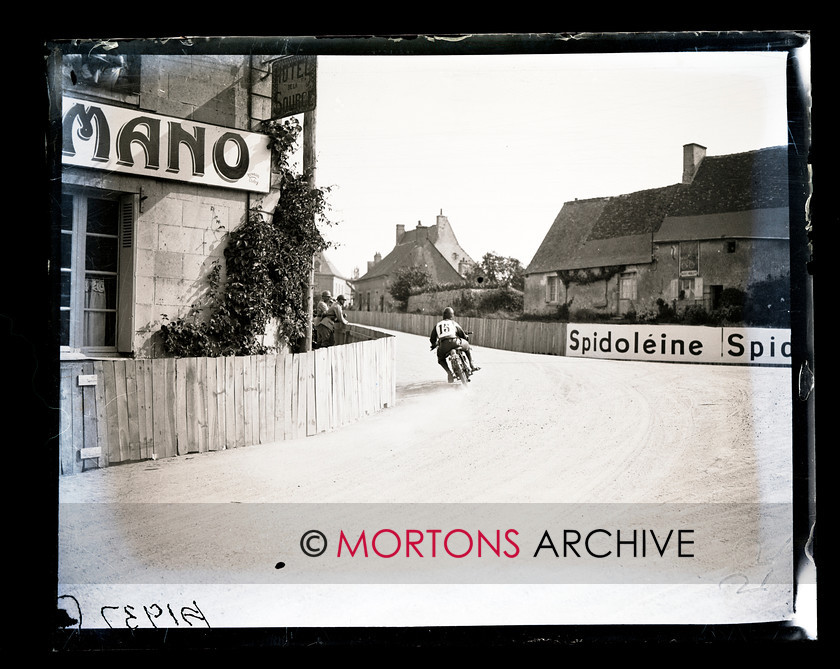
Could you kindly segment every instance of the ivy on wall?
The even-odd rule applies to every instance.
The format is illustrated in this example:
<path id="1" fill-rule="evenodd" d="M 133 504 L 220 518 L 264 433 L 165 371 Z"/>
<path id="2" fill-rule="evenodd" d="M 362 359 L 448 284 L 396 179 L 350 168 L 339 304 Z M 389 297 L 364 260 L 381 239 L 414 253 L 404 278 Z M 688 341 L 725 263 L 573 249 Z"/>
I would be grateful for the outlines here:
<path id="1" fill-rule="evenodd" d="M 616 275 L 625 271 L 626 265 L 613 265 L 600 267 L 563 270 L 558 270 L 557 274 L 560 279 L 567 288 L 572 283 L 579 285 L 586 285 L 600 281 L 607 281 Z"/>
<path id="2" fill-rule="evenodd" d="M 293 350 L 300 350 L 309 324 L 307 298 L 313 255 L 329 246 L 318 226 L 332 225 L 326 215 L 328 189 L 313 188 L 307 174 L 296 173 L 290 166 L 290 158 L 296 149 L 302 128 L 296 118 L 264 123 L 272 151 L 273 170 L 279 181 L 279 200 L 270 218 L 253 209 L 243 224 L 226 235 L 224 279 L 220 262 L 215 263 L 207 278 L 208 289 L 200 304 L 194 304 L 185 317 L 166 322 L 159 330 L 165 354 L 175 357 L 213 357 L 229 355 L 250 355 L 267 353 L 270 349 L 261 342 L 271 322 L 276 323 L 279 338 Z"/>

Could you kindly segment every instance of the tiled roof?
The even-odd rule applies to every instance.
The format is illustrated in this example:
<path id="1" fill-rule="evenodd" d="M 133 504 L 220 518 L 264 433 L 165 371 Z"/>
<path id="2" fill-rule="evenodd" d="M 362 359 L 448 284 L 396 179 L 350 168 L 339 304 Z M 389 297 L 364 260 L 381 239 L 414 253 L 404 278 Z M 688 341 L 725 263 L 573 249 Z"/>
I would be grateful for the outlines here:
<path id="1" fill-rule="evenodd" d="M 456 282 L 463 279 L 429 239 L 423 239 L 421 243 L 414 243 L 410 242 L 399 244 L 387 255 L 377 263 L 363 276 L 358 279 L 356 283 L 371 279 L 394 274 L 402 268 L 413 266 L 425 267 L 432 276 L 432 281 L 441 283 Z"/>
<path id="2" fill-rule="evenodd" d="M 545 272 L 565 269 L 648 262 L 651 258 L 651 236 L 661 223 L 667 207 L 679 185 L 616 196 L 580 201 L 566 202 L 536 254 L 526 269 L 526 273 Z"/>
<path id="3" fill-rule="evenodd" d="M 788 182 L 787 148 L 782 146 L 735 154 L 704 157 L 691 184 L 679 184 L 621 195 L 565 203 L 526 270 L 526 274 L 587 267 L 650 262 L 652 244 L 653 239 L 697 239 L 715 237 L 744 237 L 787 238 Z"/>
<path id="4" fill-rule="evenodd" d="M 652 239 L 656 242 L 672 242 L 677 241 L 732 238 L 749 239 L 789 239 L 789 208 L 772 208 L 710 214 L 695 216 L 666 217 L 659 230 Z"/>
<path id="5" fill-rule="evenodd" d="M 668 216 L 696 216 L 715 213 L 744 211 L 754 209 L 787 208 L 789 200 L 789 183 L 787 147 L 782 146 L 741 153 L 718 156 L 708 156 L 703 159 L 691 184 L 679 191 L 668 212 Z"/>
<path id="6" fill-rule="evenodd" d="M 337 269 L 323 252 L 319 252 L 316 258 L 316 262 L 320 261 L 320 270 L 316 273 L 334 276 L 340 278 L 346 278 Z"/>

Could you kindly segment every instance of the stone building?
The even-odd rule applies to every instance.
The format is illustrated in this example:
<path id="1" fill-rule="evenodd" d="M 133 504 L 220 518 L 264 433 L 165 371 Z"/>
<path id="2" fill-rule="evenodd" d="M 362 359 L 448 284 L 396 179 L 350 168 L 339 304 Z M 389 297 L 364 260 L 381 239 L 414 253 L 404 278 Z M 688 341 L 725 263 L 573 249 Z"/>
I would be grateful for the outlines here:
<path id="1" fill-rule="evenodd" d="M 683 178 L 678 184 L 621 195 L 566 202 L 525 271 L 525 313 L 550 314 L 565 304 L 570 310 L 585 309 L 616 317 L 641 310 L 661 299 L 679 308 L 697 304 L 708 310 L 716 308 L 726 287 L 747 290 L 758 281 L 786 276 L 789 272 L 788 148 L 774 147 L 736 154 L 707 157 L 705 146 L 690 144 L 683 146 Z"/>
<path id="2" fill-rule="evenodd" d="M 352 298 L 352 289 L 350 280 L 341 273 L 330 260 L 324 252 L 319 252 L 314 259 L 314 290 L 316 303 L 319 295 L 324 291 L 329 291 L 333 297 L 344 294 L 348 301 L 348 308 L 352 306 L 350 302 Z"/>
<path id="3" fill-rule="evenodd" d="M 207 288 L 207 275 L 214 263 L 223 258 L 225 234 L 245 222 L 251 209 L 271 213 L 277 201 L 267 136 L 259 132 L 261 122 L 272 117 L 272 71 L 282 59 L 244 55 L 105 55 L 89 46 L 76 52 L 55 52 L 52 56 L 52 84 L 62 107 L 51 112 L 61 134 L 61 185 L 56 196 L 60 211 L 60 342 L 62 359 L 124 355 L 149 358 L 161 354 L 153 336 L 164 320 L 185 316 Z"/>
<path id="4" fill-rule="evenodd" d="M 404 224 L 396 224 L 395 247 L 384 258 L 377 251 L 373 260 L 368 262 L 366 273 L 354 281 L 354 292 L 356 305 L 360 310 L 373 311 L 392 311 L 396 304 L 389 292 L 391 283 L 399 269 L 407 267 L 417 267 L 425 269 L 430 275 L 432 283 L 446 284 L 463 282 L 466 274 L 475 263 L 459 243 L 447 218 L 442 212 L 437 216 L 435 225 L 425 227 L 419 222 L 414 230 L 406 230 Z"/>

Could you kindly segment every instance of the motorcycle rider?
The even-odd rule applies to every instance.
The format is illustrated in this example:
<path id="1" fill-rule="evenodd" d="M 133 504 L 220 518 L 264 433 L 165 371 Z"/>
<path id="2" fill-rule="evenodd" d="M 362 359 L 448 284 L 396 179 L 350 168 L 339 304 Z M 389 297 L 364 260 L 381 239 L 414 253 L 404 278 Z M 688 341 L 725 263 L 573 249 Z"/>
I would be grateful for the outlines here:
<path id="1" fill-rule="evenodd" d="M 453 383 L 454 377 L 446 361 L 447 354 L 452 350 L 459 347 L 463 349 L 473 372 L 481 369 L 473 364 L 470 346 L 466 334 L 459 324 L 454 320 L 454 310 L 450 307 L 446 307 L 443 313 L 443 319 L 436 324 L 431 332 L 430 339 L 432 351 L 437 346 L 438 364 L 447 372 L 448 382 Z"/>

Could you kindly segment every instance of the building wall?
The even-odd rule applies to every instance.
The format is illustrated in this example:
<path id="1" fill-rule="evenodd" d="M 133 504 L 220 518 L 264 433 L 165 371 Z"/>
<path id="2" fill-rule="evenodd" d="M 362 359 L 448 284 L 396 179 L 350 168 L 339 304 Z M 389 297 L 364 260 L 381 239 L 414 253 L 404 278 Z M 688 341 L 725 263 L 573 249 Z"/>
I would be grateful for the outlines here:
<path id="1" fill-rule="evenodd" d="M 367 311 L 392 311 L 395 307 L 395 303 L 389 292 L 389 280 L 387 276 L 382 276 L 373 278 L 368 280 L 355 282 L 355 296 L 354 301 L 357 309 Z"/>
<path id="2" fill-rule="evenodd" d="M 524 309 L 526 313 L 541 315 L 556 313 L 559 307 L 571 300 L 570 312 L 583 308 L 613 315 L 622 315 L 629 310 L 638 311 L 655 304 L 659 298 L 669 302 L 677 301 L 677 307 L 683 307 L 696 302 L 708 309 L 712 308 L 712 287 L 735 288 L 746 291 L 757 282 L 786 274 L 789 269 L 789 247 L 786 240 L 745 239 L 731 240 L 722 239 L 700 242 L 698 293 L 692 298 L 680 296 L 679 251 L 678 245 L 664 244 L 654 245 L 655 262 L 648 265 L 627 266 L 626 273 L 636 276 L 636 299 L 631 301 L 620 300 L 620 276 L 616 275 L 608 280 L 582 285 L 572 283 L 567 291 L 558 280 L 557 299 L 551 303 L 546 300 L 547 284 L 552 273 L 526 275 L 525 284 Z M 734 249 L 730 250 L 729 244 L 734 242 Z"/>
<path id="3" fill-rule="evenodd" d="M 165 321 L 164 314 L 171 320 L 187 315 L 191 306 L 201 301 L 209 286 L 207 276 L 214 262 L 223 262 L 225 232 L 241 224 L 247 216 L 248 200 L 245 194 L 227 190 L 203 188 L 179 183 L 112 175 L 94 175 L 77 170 L 64 172 L 64 184 L 77 185 L 86 189 L 100 189 L 124 192 L 142 192 L 142 201 L 136 226 L 135 245 L 136 249 L 134 319 L 135 324 L 134 349 L 136 357 L 156 357 L 162 353 L 152 336 Z"/>
<path id="4" fill-rule="evenodd" d="M 324 291 L 329 291 L 334 298 L 343 294 L 349 301 L 352 297 L 352 292 L 350 286 L 346 280 L 340 277 L 330 274 L 315 273 L 315 294 L 316 298 Z"/>
<path id="5" fill-rule="evenodd" d="M 270 213 L 276 200 L 276 191 L 267 195 L 167 180 L 112 173 L 82 168 L 64 168 L 62 175 L 63 184 L 84 189 L 103 189 L 140 195 L 138 218 L 135 224 L 135 247 L 134 356 L 143 358 L 161 355 L 162 351 L 154 336 L 167 317 L 171 320 L 187 315 L 193 305 L 200 302 L 209 288 L 207 277 L 215 261 L 223 263 L 225 235 L 245 222 L 249 209 L 255 207 Z M 110 104 L 122 104 L 160 114 L 238 129 L 251 130 L 262 120 L 270 117 L 271 77 L 261 76 L 269 72 L 269 66 L 242 56 L 142 56 L 139 96 L 98 95 L 96 90 L 81 91 L 89 97 Z"/>
<path id="6" fill-rule="evenodd" d="M 789 244 L 787 240 L 745 239 L 729 240 L 714 240 L 700 242 L 699 276 L 703 277 L 705 284 L 720 284 L 727 288 L 731 287 L 746 290 L 755 283 L 764 280 L 769 276 L 775 277 L 787 273 L 790 267 Z M 654 246 L 654 253 L 657 260 L 658 271 L 673 278 L 679 277 L 679 251 L 676 244 L 659 244 Z M 728 251 L 729 242 L 734 242 L 734 250 Z"/>

